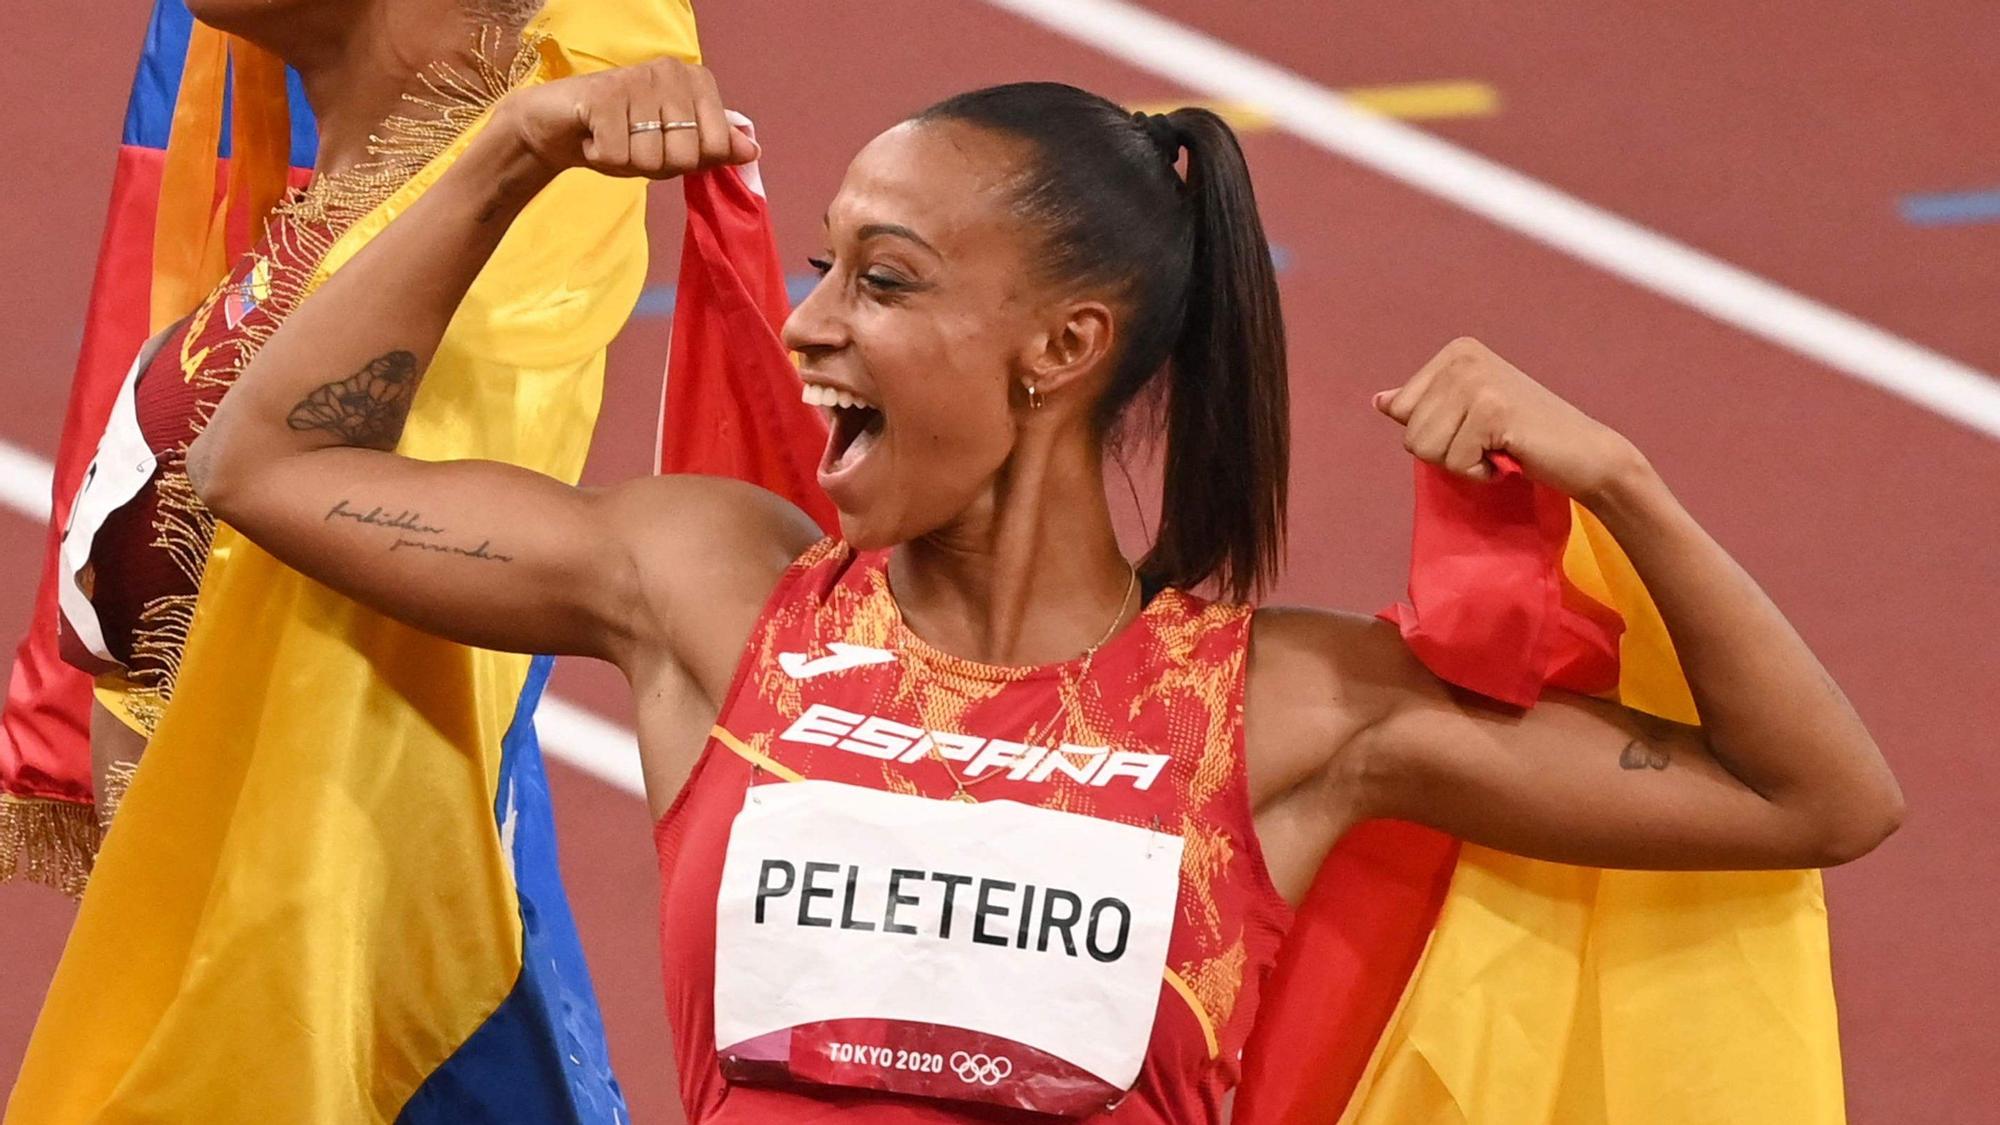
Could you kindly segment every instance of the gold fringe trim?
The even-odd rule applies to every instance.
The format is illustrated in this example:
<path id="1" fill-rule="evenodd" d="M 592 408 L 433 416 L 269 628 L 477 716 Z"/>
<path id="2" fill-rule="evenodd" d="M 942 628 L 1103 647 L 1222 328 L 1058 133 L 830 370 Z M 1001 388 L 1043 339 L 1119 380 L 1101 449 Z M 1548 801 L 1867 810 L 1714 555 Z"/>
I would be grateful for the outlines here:
<path id="1" fill-rule="evenodd" d="M 43 884 L 75 898 L 80 898 L 86 886 L 102 836 L 91 805 L 0 793 L 0 884 L 20 879 Z"/>
<path id="2" fill-rule="evenodd" d="M 98 794 L 96 805 L 98 825 L 101 833 L 107 833 L 138 768 L 138 761 L 121 760 L 111 762 L 106 768 L 102 792 Z"/>
<path id="3" fill-rule="evenodd" d="M 388 117 L 370 138 L 368 158 L 352 167 L 316 177 L 305 191 L 278 204 L 266 226 L 267 253 L 246 272 L 246 282 L 229 281 L 213 290 L 192 315 L 180 352 L 181 375 L 192 384 L 227 390 L 306 295 L 322 260 L 348 229 L 381 206 L 465 132 L 501 98 L 535 72 L 542 38 L 494 26 L 481 27 L 464 72 L 445 62 L 432 63 L 422 75 L 423 92 L 402 95 L 410 110 Z M 195 594 L 172 594 L 153 599 L 143 607 L 133 635 L 132 666 L 125 672 L 134 689 L 129 711 L 150 739 L 171 699 L 196 607 Z M 165 551 L 191 587 L 198 590 L 214 540 L 216 521 L 199 499 L 186 475 L 186 443 L 162 452 L 155 480 L 157 504 L 152 548 Z M 228 292 L 243 283 L 269 287 L 258 303 L 267 314 L 206 348 L 196 346 Z M 189 428 L 194 436 L 205 430 L 215 407 L 203 402 Z M 502 2 L 496 12 L 517 6 Z"/>
<path id="4" fill-rule="evenodd" d="M 422 76 L 423 92 L 401 95 L 412 110 L 385 118 L 379 133 L 371 134 L 367 159 L 347 169 L 317 177 L 303 194 L 281 208 L 296 226 L 330 227 L 327 248 L 344 231 L 383 203 L 454 142 L 507 93 L 530 77 L 539 62 L 543 36 L 524 36 L 490 25 L 479 30 L 466 72 L 441 61 L 428 66 Z M 506 54 L 510 39 L 514 50 Z"/>

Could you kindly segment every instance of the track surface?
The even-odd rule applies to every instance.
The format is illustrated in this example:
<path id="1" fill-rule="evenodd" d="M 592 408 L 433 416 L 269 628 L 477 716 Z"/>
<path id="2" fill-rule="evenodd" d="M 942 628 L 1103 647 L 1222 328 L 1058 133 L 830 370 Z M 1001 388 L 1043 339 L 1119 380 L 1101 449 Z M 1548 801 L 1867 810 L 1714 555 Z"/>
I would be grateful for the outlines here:
<path id="1" fill-rule="evenodd" d="M 1999 447 L 1991 440 L 1284 135 L 1270 131 L 1246 138 L 1273 240 L 1286 251 L 1298 454 L 1291 567 L 1281 599 L 1370 610 L 1396 597 L 1407 556 L 1408 467 L 1390 429 L 1365 406 L 1454 334 L 1473 334 L 1640 443 L 1699 517 L 1768 586 L 1847 689 L 1899 769 L 1914 812 L 1909 826 L 1871 858 L 1828 874 L 1852 1117 L 1859 1123 L 1982 1120 L 2000 1093 L 1992 1061 L 2000 1010 L 1990 873 L 2000 864 L 2000 839 L 1987 827 L 2000 780 L 2000 646 Z M 1899 217 L 1899 198 L 2000 184 L 1987 138 L 2000 92 L 2000 9 L 1974 0 L 1935 0 L 1918 10 L 1880 0 L 1821 6 L 1802 24 L 1791 9 L 1696 0 L 1668 7 L 1587 3 L 1334 5 L 1292 0 L 1233 6 L 1154 0 L 1153 9 L 1334 88 L 1464 78 L 1498 88 L 1497 115 L 1425 124 L 1433 133 L 1982 370 L 2000 370 L 2000 222 L 1918 228 Z M 741 0 L 703 10 L 703 40 L 735 103 L 757 118 L 787 260 L 817 250 L 817 217 L 850 154 L 877 130 L 940 96 L 986 82 L 1045 76 L 1074 82 L 1126 101 L 1170 100 L 1187 92 L 974 0 L 814 5 Z M 25 11 L 14 36 L 20 56 L 62 62 L 0 73 L 7 172 L 0 180 L 6 395 L 0 438 L 45 458 L 53 452 L 110 176 L 111 153 L 147 4 L 103 0 L 85 28 L 60 5 Z M 637 1121 L 678 1122 L 657 972 L 655 884 L 644 806 L 635 798 L 552 762 L 568 881 Z M 49 891 L 0 886 L 0 1076 L 12 1075 L 72 909 Z M 667 324 L 637 319 L 617 346 L 590 476 L 609 480 L 646 470 Z M 28 609 L 41 529 L 0 511 L 0 633 L 9 647 Z M 607 718 L 628 719 L 622 684 L 599 668 L 560 669 L 557 691 Z M 655 209 L 656 280 L 672 281 L 681 214 L 671 189 Z"/>

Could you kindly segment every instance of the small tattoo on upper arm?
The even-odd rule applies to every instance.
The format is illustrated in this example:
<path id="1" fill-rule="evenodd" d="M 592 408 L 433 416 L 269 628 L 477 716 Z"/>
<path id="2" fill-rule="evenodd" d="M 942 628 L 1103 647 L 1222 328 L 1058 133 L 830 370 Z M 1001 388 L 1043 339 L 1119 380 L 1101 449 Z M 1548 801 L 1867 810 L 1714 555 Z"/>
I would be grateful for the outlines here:
<path id="1" fill-rule="evenodd" d="M 1665 770 L 1671 762 L 1671 754 L 1665 747 L 1653 744 L 1641 738 L 1633 738 L 1626 743 L 1619 756 L 1619 766 L 1626 770 L 1639 770 L 1644 769 Z"/>
<path id="2" fill-rule="evenodd" d="M 342 444 L 382 449 L 393 448 L 401 434 L 420 375 L 415 356 L 407 350 L 394 350 L 377 357 L 345 379 L 325 384 L 298 402 L 286 418 L 293 431 L 321 430 L 337 437 Z"/>

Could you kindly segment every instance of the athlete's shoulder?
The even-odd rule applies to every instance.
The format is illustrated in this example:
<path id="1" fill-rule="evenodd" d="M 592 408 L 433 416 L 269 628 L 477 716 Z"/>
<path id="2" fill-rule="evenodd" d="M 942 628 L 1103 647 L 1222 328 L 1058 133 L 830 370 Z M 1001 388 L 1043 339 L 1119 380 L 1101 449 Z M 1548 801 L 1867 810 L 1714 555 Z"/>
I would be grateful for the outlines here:
<path id="1" fill-rule="evenodd" d="M 728 570 L 746 567 L 775 576 L 823 538 L 823 532 L 797 505 L 766 489 L 733 478 L 688 474 L 673 474 L 634 479 L 604 490 L 601 495 L 617 521 L 635 541 L 671 551 L 694 549 Z"/>
<path id="2" fill-rule="evenodd" d="M 1302 777 L 1321 769 L 1356 734 L 1395 706 L 1397 700 L 1428 684 L 1431 678 L 1410 654 L 1394 624 L 1356 613 L 1307 607 L 1271 606 L 1254 611 L 1247 703 L 1248 733 L 1253 752 L 1281 764 L 1280 772 Z"/>
<path id="3" fill-rule="evenodd" d="M 1370 660 L 1394 656 L 1402 647 L 1396 626 L 1379 618 L 1347 611 L 1301 606 L 1258 606 L 1253 612 L 1253 635 L 1260 654 L 1268 652 L 1272 661 L 1303 661 L 1319 663 L 1342 657 Z"/>
<path id="4" fill-rule="evenodd" d="M 1313 607 L 1267 606 L 1256 609 L 1252 631 L 1253 686 L 1286 696 L 1299 695 L 1348 709 L 1381 705 L 1390 697 L 1430 684 L 1433 679 L 1407 648 L 1396 625 L 1377 617 Z"/>
<path id="5" fill-rule="evenodd" d="M 1153 621 L 1156 629 L 1167 629 L 1212 637 L 1226 635 L 1233 638 L 1230 643 L 1240 643 L 1256 610 L 1248 603 L 1212 599 L 1181 587 L 1167 586 L 1147 594 L 1145 616 Z"/>
<path id="6" fill-rule="evenodd" d="M 796 506 L 767 490 L 733 479 L 682 474 L 638 479 L 596 493 L 633 569 L 630 584 L 640 603 L 633 608 L 651 624 L 639 630 L 658 644 L 641 646 L 669 657 L 707 691 L 725 686 L 740 650 L 773 590 L 796 560 L 820 544 L 824 533 Z"/>

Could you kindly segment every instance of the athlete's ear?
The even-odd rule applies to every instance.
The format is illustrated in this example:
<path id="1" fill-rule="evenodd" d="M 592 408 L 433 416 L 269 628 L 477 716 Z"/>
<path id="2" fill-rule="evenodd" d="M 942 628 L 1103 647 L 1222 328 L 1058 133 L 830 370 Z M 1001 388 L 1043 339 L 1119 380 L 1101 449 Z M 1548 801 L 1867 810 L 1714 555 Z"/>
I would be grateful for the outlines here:
<path id="1" fill-rule="evenodd" d="M 1046 400 L 1107 368 L 1113 347 L 1114 317 L 1109 307 L 1099 300 L 1081 300 L 1067 303 L 1052 310 L 1049 330 L 1037 338 L 1035 348 L 1028 357 L 1023 382 L 1035 387 L 1040 398 Z"/>

